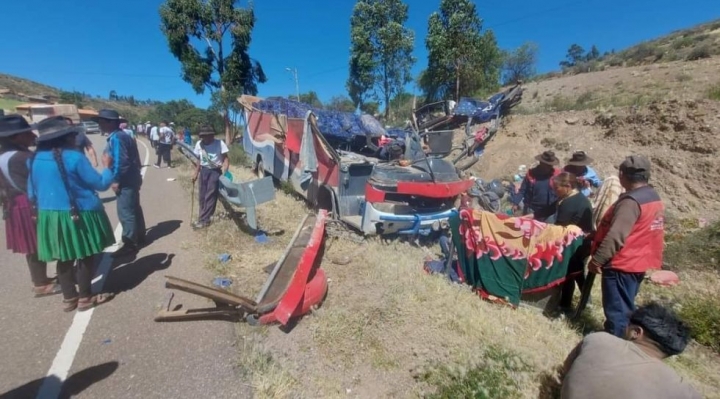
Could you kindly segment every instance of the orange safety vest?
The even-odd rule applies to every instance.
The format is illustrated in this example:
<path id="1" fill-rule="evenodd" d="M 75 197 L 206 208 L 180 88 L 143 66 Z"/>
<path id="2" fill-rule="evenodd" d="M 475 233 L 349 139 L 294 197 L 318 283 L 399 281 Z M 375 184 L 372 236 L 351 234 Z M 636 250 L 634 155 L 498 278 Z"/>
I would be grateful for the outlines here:
<path id="1" fill-rule="evenodd" d="M 641 212 L 625 242 L 624 246 L 613 256 L 609 263 L 609 268 L 628 273 L 643 273 L 650 269 L 661 269 L 664 245 L 664 206 L 657 192 L 651 186 L 645 186 L 621 195 L 617 202 L 610 207 L 601 220 L 592 244 L 592 254 L 594 255 L 597 249 L 604 239 L 610 229 L 615 208 L 618 202 L 622 200 L 634 200 L 639 204 Z"/>

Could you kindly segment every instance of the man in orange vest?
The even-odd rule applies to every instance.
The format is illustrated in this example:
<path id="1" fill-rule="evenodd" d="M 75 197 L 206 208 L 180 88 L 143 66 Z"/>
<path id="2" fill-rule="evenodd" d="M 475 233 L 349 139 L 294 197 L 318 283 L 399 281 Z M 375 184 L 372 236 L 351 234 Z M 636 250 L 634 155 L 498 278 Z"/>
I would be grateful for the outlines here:
<path id="1" fill-rule="evenodd" d="M 597 229 L 592 246 L 592 255 L 588 271 L 602 275 L 602 302 L 606 320 L 604 326 L 606 331 L 621 338 L 629 321 L 630 314 L 635 310 L 635 297 L 648 269 L 661 269 L 664 243 L 664 206 L 657 192 L 649 184 L 651 162 L 643 156 L 634 155 L 626 158 L 619 167 L 619 177 L 620 183 L 626 191 L 604 215 Z"/>

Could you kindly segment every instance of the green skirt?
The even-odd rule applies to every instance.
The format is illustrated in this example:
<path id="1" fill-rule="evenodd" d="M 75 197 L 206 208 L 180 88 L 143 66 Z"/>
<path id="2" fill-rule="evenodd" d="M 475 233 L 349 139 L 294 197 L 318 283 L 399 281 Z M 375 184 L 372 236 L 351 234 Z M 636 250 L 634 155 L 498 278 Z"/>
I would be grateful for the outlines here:
<path id="1" fill-rule="evenodd" d="M 58 261 L 67 261 L 85 258 L 102 252 L 105 248 L 114 244 L 115 240 L 112 227 L 105 211 L 80 211 L 79 221 L 73 221 L 70 211 L 47 211 L 39 210 L 37 222 L 38 246 L 38 259 L 45 262 Z"/>

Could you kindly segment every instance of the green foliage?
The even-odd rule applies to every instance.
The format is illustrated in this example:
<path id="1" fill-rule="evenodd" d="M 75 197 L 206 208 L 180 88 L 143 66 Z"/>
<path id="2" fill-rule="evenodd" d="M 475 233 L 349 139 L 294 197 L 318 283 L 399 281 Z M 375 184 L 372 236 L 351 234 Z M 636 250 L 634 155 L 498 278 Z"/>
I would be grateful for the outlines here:
<path id="1" fill-rule="evenodd" d="M 720 298 L 707 296 L 692 296 L 684 299 L 681 303 L 679 315 L 690 327 L 692 336 L 698 343 L 710 347 L 716 352 L 720 352 Z"/>
<path id="2" fill-rule="evenodd" d="M 584 61 L 586 57 L 584 56 L 585 51 L 580 45 L 576 44 L 572 44 L 569 48 L 566 55 L 566 60 L 560 62 L 560 67 L 566 68 L 575 66 L 579 62 Z"/>
<path id="3" fill-rule="evenodd" d="M 217 112 L 201 109 L 196 107 L 186 99 L 180 100 L 173 100 L 159 105 L 147 115 L 146 119 L 148 119 L 154 123 L 158 123 L 162 121 L 174 122 L 177 129 L 188 127 L 193 131 L 197 131 L 200 126 L 207 124 L 212 125 L 216 132 L 224 132 L 224 124 L 222 116 Z"/>
<path id="4" fill-rule="evenodd" d="M 329 110 L 344 112 L 355 112 L 356 108 L 353 102 L 350 98 L 343 96 L 333 96 L 326 105 L 325 108 Z"/>
<path id="5" fill-rule="evenodd" d="M 712 51 L 708 45 L 701 45 L 701 46 L 694 48 L 685 59 L 689 61 L 693 61 L 706 58 L 710 58 L 712 55 Z"/>
<path id="6" fill-rule="evenodd" d="M 379 103 L 374 101 L 369 101 L 364 103 L 360 105 L 360 110 L 364 113 L 372 115 L 376 115 L 379 111 Z"/>
<path id="7" fill-rule="evenodd" d="M 707 90 L 707 98 L 712 99 L 710 100 L 720 101 L 720 83 L 712 86 Z"/>
<path id="8" fill-rule="evenodd" d="M 430 385 L 436 387 L 436 392 L 426 396 L 432 399 L 445 399 L 464 398 L 481 399 L 512 398 L 519 397 L 520 391 L 520 383 L 516 375 L 531 371 L 530 367 L 517 355 L 490 346 L 484 355 L 484 359 L 477 364 L 465 368 L 451 367 L 440 365 L 421 375 L 421 379 Z"/>
<path id="9" fill-rule="evenodd" d="M 428 66 L 419 79 L 419 84 L 425 95 L 425 101 L 430 102 L 453 98 L 457 101 L 460 97 L 470 95 L 481 90 L 491 91 L 497 89 L 502 63 L 502 54 L 498 47 L 494 34 L 489 30 L 481 34 L 482 22 L 477 13 L 474 2 L 467 0 L 441 0 L 440 10 L 430 16 L 426 41 L 428 52 Z"/>
<path id="10" fill-rule="evenodd" d="M 384 122 L 389 123 L 402 123 L 412 118 L 413 104 L 414 97 L 411 93 L 404 92 L 399 93 L 390 101 L 391 117 Z"/>
<path id="11" fill-rule="evenodd" d="M 411 69 L 416 60 L 412 55 L 414 44 L 414 32 L 404 26 L 408 18 L 408 6 L 400 0 L 359 0 L 354 7 L 351 19 L 351 51 L 349 69 L 349 77 L 346 85 L 349 95 L 356 106 L 360 106 L 371 99 L 382 99 L 386 107 L 385 114 L 387 118 L 390 111 L 388 106 L 390 99 L 403 90 L 404 85 L 412 80 Z"/>
<path id="12" fill-rule="evenodd" d="M 505 84 L 509 84 L 529 79 L 535 75 L 536 71 L 537 57 L 538 47 L 535 43 L 527 42 L 516 49 L 510 52 L 505 53 L 503 59 L 503 80 Z"/>
<path id="13" fill-rule="evenodd" d="M 239 94 L 257 94 L 257 84 L 266 82 L 266 77 L 259 62 L 250 58 L 248 52 L 255 21 L 255 16 L 252 7 L 242 8 L 235 6 L 236 0 L 168 0 L 160 6 L 161 28 L 167 39 L 170 51 L 181 63 L 183 80 L 191 84 L 196 93 L 201 94 L 207 90 L 211 91 L 214 107 L 227 115 Z M 225 117 L 226 141 L 231 142 L 229 117 Z"/>
<path id="14" fill-rule="evenodd" d="M 310 91 L 306 93 L 300 93 L 299 101 L 303 103 L 308 104 L 316 108 L 323 108 L 323 105 L 316 92 L 314 91 Z M 295 99 L 295 95 L 292 95 L 288 98 Z"/>
<path id="15" fill-rule="evenodd" d="M 243 146 L 231 146 L 229 149 L 228 158 L 231 164 L 236 166 L 240 166 L 251 167 L 252 165 L 252 160 L 247 155 L 242 147 Z"/>
<path id="16" fill-rule="evenodd" d="M 59 94 L 59 101 L 62 103 L 71 104 L 75 104 L 79 108 L 83 108 L 84 106 L 82 93 L 75 91 L 71 92 L 65 91 L 61 91 Z"/>

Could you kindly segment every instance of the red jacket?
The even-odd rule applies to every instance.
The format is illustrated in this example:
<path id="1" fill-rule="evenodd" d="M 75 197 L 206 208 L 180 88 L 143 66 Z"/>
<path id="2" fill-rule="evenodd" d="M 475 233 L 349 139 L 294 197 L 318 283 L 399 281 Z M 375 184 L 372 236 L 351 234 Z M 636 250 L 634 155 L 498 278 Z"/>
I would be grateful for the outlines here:
<path id="1" fill-rule="evenodd" d="M 658 194 L 651 186 L 645 186 L 624 194 L 617 201 L 632 199 L 640 205 L 641 214 L 626 239 L 624 245 L 611 259 L 608 268 L 628 273 L 643 273 L 650 269 L 661 269 L 664 245 L 664 207 Z M 611 226 L 615 204 L 603 216 L 594 239 L 592 252 L 594 253 L 607 234 Z"/>

